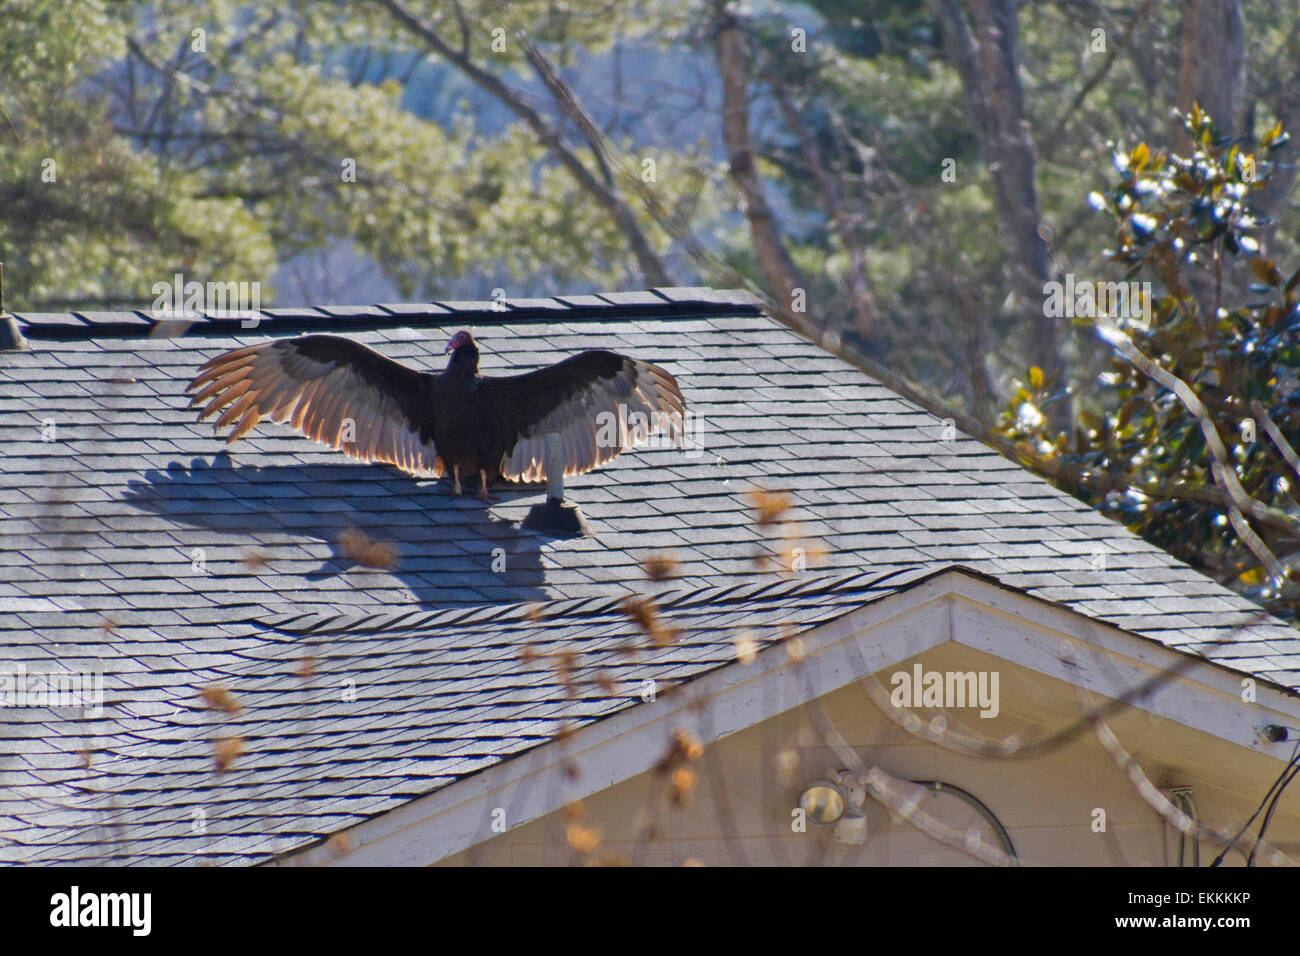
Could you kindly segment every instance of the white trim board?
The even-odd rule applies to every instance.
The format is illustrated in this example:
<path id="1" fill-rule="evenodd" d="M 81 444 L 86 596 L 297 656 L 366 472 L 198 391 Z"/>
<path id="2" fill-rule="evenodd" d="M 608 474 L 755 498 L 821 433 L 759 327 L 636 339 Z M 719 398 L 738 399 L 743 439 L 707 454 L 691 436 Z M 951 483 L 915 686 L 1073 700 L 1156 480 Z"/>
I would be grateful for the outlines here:
<path id="1" fill-rule="evenodd" d="M 504 809 L 507 828 L 517 827 L 654 767 L 674 730 L 687 726 L 707 745 L 950 640 L 1108 697 L 1118 696 L 1187 656 L 1064 607 L 1005 587 L 961 569 L 948 569 L 800 635 L 806 654 L 797 664 L 781 645 L 764 650 L 751 664 L 720 666 L 650 703 L 640 703 L 577 730 L 565 740 L 547 743 L 347 829 L 346 845 L 321 843 L 282 855 L 268 865 L 427 865 L 499 835 L 491 826 L 493 809 Z M 1240 674 L 1199 659 L 1135 707 L 1282 760 L 1292 743 L 1263 743 L 1253 729 L 1266 722 L 1300 724 L 1300 701 L 1260 682 L 1256 705 L 1240 703 Z M 1076 644 L 1075 661 L 1105 661 L 1103 668 L 1073 666 L 1060 651 L 1063 639 Z M 577 777 L 560 772 L 566 763 L 578 766 Z"/>

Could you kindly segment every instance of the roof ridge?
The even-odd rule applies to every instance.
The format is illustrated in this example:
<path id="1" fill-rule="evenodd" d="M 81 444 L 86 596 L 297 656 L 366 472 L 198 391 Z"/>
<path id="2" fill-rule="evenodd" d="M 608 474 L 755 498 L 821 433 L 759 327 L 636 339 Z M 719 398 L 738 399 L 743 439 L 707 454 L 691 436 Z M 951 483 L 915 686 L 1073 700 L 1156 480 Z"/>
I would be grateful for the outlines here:
<path id="1" fill-rule="evenodd" d="M 491 605 L 454 606 L 423 614 L 414 628 L 408 622 L 410 613 L 386 611 L 367 614 L 341 613 L 312 621 L 305 627 L 291 626 L 303 618 L 280 615 L 255 622 L 261 627 L 295 635 L 383 634 L 469 623 L 479 624 L 530 619 L 551 621 L 593 618 L 611 613 L 634 594 L 616 597 L 559 598 Z M 780 599 L 875 590 L 899 575 L 914 575 L 890 587 L 908 586 L 926 578 L 951 570 L 962 570 L 985 579 L 989 576 L 959 564 L 947 563 L 933 566 L 907 565 L 877 573 L 859 568 L 846 573 L 827 572 L 796 579 L 781 578 L 771 581 L 757 581 L 664 591 L 653 598 L 661 611 L 703 604 L 731 604 L 749 600 Z"/>
<path id="2" fill-rule="evenodd" d="M 233 317 L 227 312 L 196 312 L 191 315 L 158 317 L 146 310 L 43 312 L 13 312 L 24 336 L 31 339 L 170 338 L 188 335 L 238 335 L 316 331 L 351 331 L 429 326 L 436 327 L 462 322 L 491 323 L 622 320 L 632 318 L 680 318 L 687 316 L 762 315 L 762 301 L 748 290 L 701 287 L 658 287 L 647 290 L 467 301 L 446 299 L 423 302 L 249 309 L 253 316 Z"/>

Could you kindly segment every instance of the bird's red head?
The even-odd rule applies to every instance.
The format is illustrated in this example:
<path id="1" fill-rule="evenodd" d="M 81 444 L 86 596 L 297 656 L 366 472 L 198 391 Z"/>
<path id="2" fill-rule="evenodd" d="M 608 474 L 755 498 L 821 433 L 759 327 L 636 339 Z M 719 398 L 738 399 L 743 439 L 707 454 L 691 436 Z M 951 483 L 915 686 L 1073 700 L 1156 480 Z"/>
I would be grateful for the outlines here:
<path id="1" fill-rule="evenodd" d="M 444 350 L 444 354 L 451 352 L 463 346 L 471 346 L 475 344 L 471 333 L 467 330 L 462 330 L 455 333 L 448 342 Z"/>

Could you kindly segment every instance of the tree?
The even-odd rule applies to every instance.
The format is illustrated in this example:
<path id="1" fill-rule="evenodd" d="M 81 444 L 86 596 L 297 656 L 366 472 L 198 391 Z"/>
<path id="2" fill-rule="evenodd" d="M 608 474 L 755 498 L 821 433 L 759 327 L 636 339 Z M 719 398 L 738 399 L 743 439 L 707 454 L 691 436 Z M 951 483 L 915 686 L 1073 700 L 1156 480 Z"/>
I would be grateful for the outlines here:
<path id="1" fill-rule="evenodd" d="M 1272 222 L 1252 205 L 1277 163 L 1268 157 L 1285 148 L 1289 138 L 1278 124 L 1262 136 L 1258 153 L 1247 151 L 1238 139 L 1219 134 L 1208 115 L 1195 106 L 1185 120 L 1190 156 L 1153 152 L 1144 144 L 1114 154 L 1120 182 L 1092 203 L 1114 217 L 1117 237 L 1108 257 L 1126 270 L 1120 282 L 1079 283 L 1079 322 L 1093 327 L 1117 351 L 1070 433 L 1050 430 L 1040 410 L 1052 392 L 1041 371 L 1033 367 L 1003 412 L 1000 430 L 1016 443 L 1022 461 L 1159 546 L 1289 618 L 1299 609 L 1300 509 L 1293 490 L 1300 479 L 1300 460 L 1294 451 L 1300 429 L 1300 267 L 1287 277 L 1261 249 Z M 1240 300 L 1226 297 L 1236 287 L 1224 278 L 1241 271 L 1253 277 Z M 1195 290 L 1206 285 L 1216 292 L 1207 304 Z M 1136 292 L 1128 282 L 1147 282 L 1150 292 Z"/>
<path id="2" fill-rule="evenodd" d="M 1016 0 L 971 0 L 969 24 L 955 0 L 941 0 L 936 5 L 947 58 L 960 74 L 983 159 L 992 172 L 996 205 L 1008 242 L 1011 285 L 1018 299 L 1016 312 L 1035 332 L 1030 350 L 1035 363 L 1050 375 L 1058 370 L 1060 332 L 1055 321 L 1041 309 L 1043 286 L 1053 277 L 1035 185 L 1035 148 L 1031 138 L 1016 62 Z"/>
<path id="3" fill-rule="evenodd" d="M 267 281 L 277 261 L 346 241 L 383 267 L 404 297 L 446 293 L 457 277 L 477 275 L 517 296 L 575 281 L 601 287 L 672 282 L 663 259 L 674 239 L 640 203 L 627 202 L 626 179 L 641 174 L 638 156 L 621 155 L 604 169 L 580 134 L 576 143 L 500 76 L 530 62 L 544 78 L 550 66 L 515 18 L 532 15 L 559 49 L 605 44 L 636 15 L 601 22 L 579 5 L 547 21 L 542 5 L 458 4 L 456 18 L 443 6 L 434 23 L 451 18 L 466 29 L 456 44 L 432 51 L 486 83 L 494 95 L 520 108 L 517 122 L 488 127 L 466 100 L 441 124 L 406 109 L 404 84 L 428 51 L 432 28 L 395 3 L 353 8 L 340 20 L 336 5 L 231 2 L 91 4 L 89 17 L 34 0 L 9 0 L 1 35 L 6 51 L 7 115 L 0 220 L 0 255 L 8 259 L 9 302 L 20 307 L 146 305 L 152 284 L 183 271 L 199 279 Z M 681 229 L 715 209 L 709 179 L 689 173 L 699 164 L 694 145 L 655 150 L 656 199 Z M 38 186 L 46 157 L 60 173 L 55 187 Z M 19 50 L 46 52 L 31 68 Z M 476 66 L 474 56 L 487 57 L 495 73 Z M 507 53 L 491 51 L 502 35 Z"/>
<path id="4" fill-rule="evenodd" d="M 151 284 L 183 268 L 214 274 L 265 274 L 275 261 L 266 225 L 236 199 L 207 194 L 204 173 L 172 164 L 157 154 L 140 150 L 113 128 L 111 95 L 94 79 L 127 52 L 128 22 L 100 0 L 74 6 L 30 0 L 4 0 L 0 31 L 0 259 L 11 266 L 6 271 L 8 302 L 17 307 L 134 302 L 147 293 Z"/>
<path id="5" fill-rule="evenodd" d="M 1244 85 L 1244 35 L 1240 3 L 1236 0 L 1191 0 L 1183 5 L 1179 51 L 1178 108 L 1186 116 L 1195 104 L 1217 120 L 1219 128 L 1224 134 L 1236 136 L 1242 133 Z M 1174 139 L 1180 151 L 1186 152 L 1191 145 L 1179 123 Z"/>
<path id="6" fill-rule="evenodd" d="M 722 84 L 722 138 L 728 158 L 730 175 L 742 199 L 756 256 L 768 289 L 772 292 L 776 306 L 791 325 L 803 325 L 799 316 L 804 310 L 797 306 L 800 292 L 806 293 L 808 284 L 792 260 L 765 194 L 765 189 L 755 159 L 757 152 L 750 126 L 748 37 L 729 8 L 729 0 L 716 0 L 713 29 L 717 62 Z M 810 335 L 819 337 L 825 323 L 818 308 L 814 314 L 819 315 L 813 325 L 803 327 Z"/>

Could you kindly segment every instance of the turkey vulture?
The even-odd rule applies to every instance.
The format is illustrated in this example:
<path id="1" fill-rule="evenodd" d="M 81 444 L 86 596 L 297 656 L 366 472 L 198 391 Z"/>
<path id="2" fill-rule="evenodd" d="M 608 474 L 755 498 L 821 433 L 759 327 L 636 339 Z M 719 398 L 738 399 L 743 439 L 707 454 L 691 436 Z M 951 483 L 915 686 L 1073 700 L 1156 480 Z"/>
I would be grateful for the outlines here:
<path id="1" fill-rule="evenodd" d="M 388 463 L 412 474 L 440 477 L 450 470 L 459 496 L 461 473 L 480 475 L 482 499 L 487 502 L 487 482 L 499 476 L 511 481 L 545 480 L 544 444 L 548 432 L 562 436 L 564 475 L 587 473 L 661 429 L 680 444 L 686 404 L 672 375 L 657 366 L 604 350 L 588 350 L 536 371 L 501 378 L 478 374 L 479 351 L 470 331 L 458 331 L 443 350 L 452 353 L 445 370 L 434 374 L 409 368 L 360 343 L 334 335 L 313 334 L 225 352 L 205 363 L 186 391 L 196 390 L 189 407 L 203 406 L 200 421 L 221 410 L 214 429 L 233 424 L 228 442 L 245 434 L 263 418 L 290 425 L 308 437 L 362 460 Z"/>

